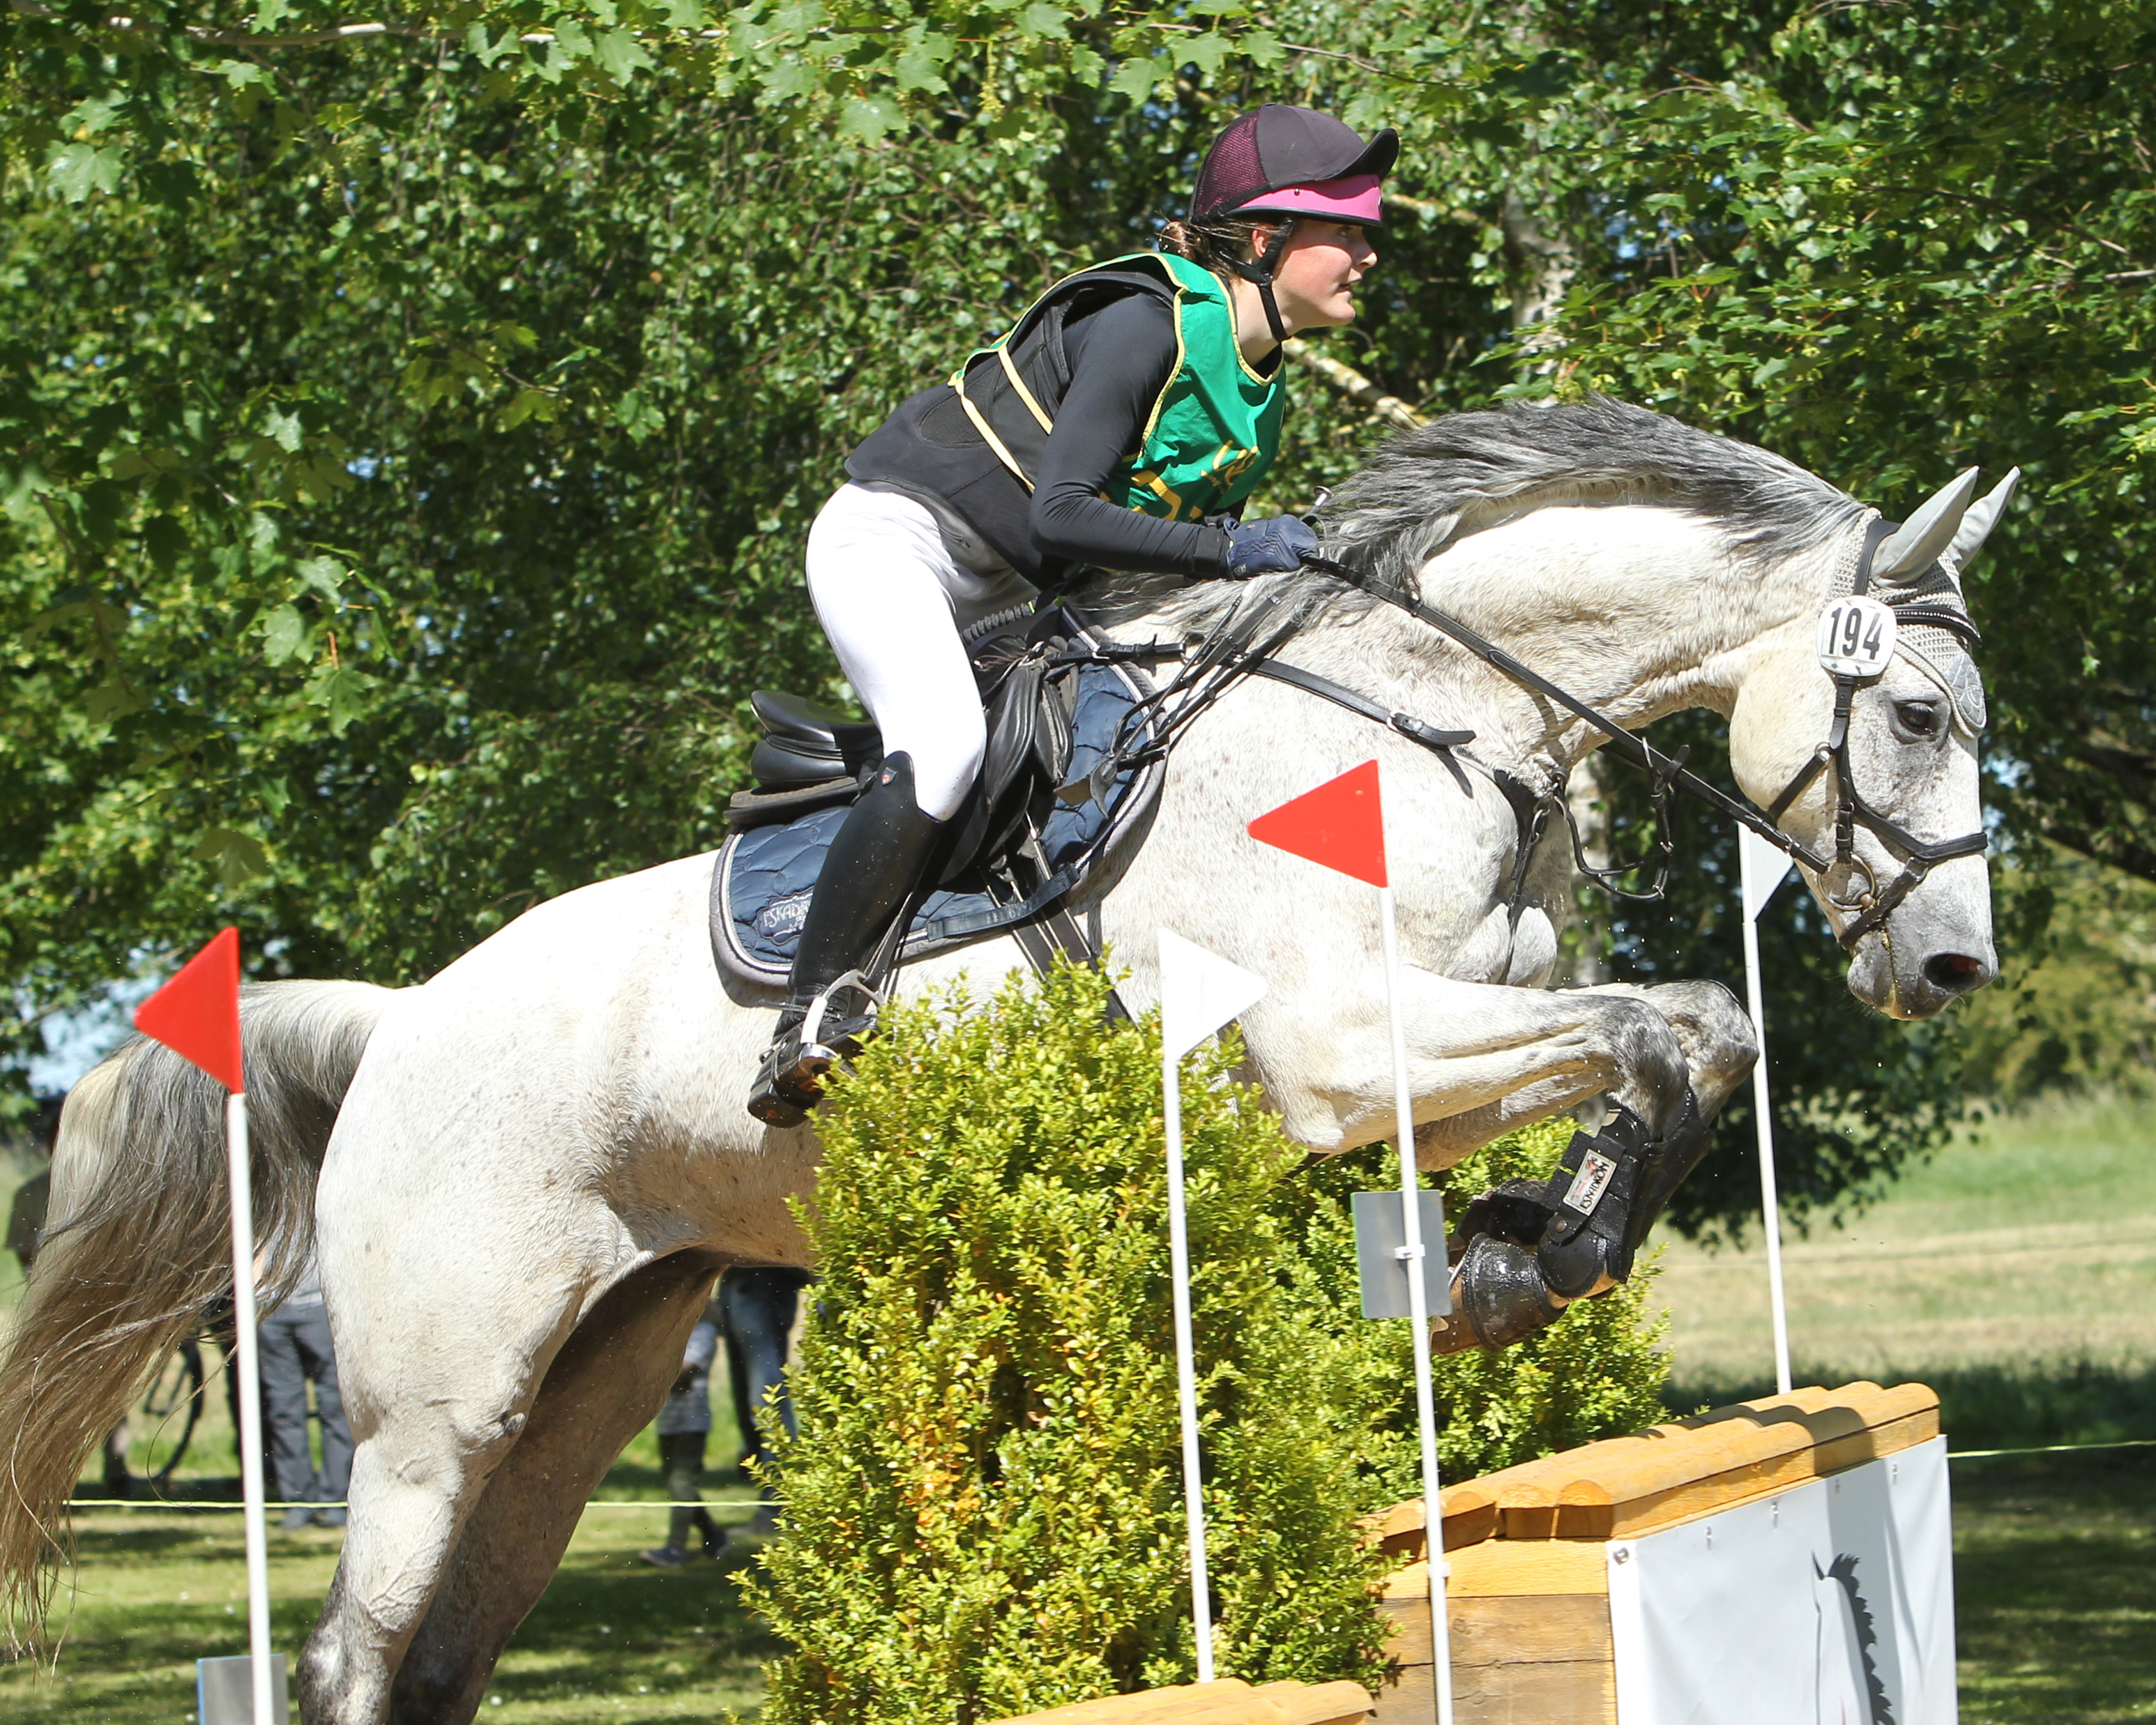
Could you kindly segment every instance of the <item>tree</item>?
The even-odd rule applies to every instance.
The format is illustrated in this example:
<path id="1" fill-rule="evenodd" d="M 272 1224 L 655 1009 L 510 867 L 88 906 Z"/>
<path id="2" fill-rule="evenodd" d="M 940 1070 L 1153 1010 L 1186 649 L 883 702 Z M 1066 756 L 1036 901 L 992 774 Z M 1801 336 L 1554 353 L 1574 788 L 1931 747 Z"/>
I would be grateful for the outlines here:
<path id="1" fill-rule="evenodd" d="M 1999 742 L 1990 790 L 2009 843 L 2042 835 L 2147 874 L 2156 742 L 2139 662 L 2150 305 L 2144 4 L 2040 0 L 1972 31 L 1943 8 L 1284 4 L 1268 10 L 979 5 L 420 5 L 374 33 L 326 39 L 356 16 L 272 2 L 259 10 L 22 6 L 0 16 L 0 608 L 8 677 L 0 705 L 0 930 L 18 1058 L 41 1015 L 236 918 L 264 973 L 420 977 L 539 896 L 711 844 L 750 739 L 745 696 L 760 683 L 839 689 L 795 583 L 800 536 L 857 437 L 1068 267 L 1144 240 L 1224 116 L 1260 99 L 1316 102 L 1407 138 L 1383 270 L 1358 327 L 1312 348 L 1371 381 L 1356 395 L 1306 378 L 1284 462 L 1256 508 L 1300 506 L 1389 429 L 1375 394 L 1435 412 L 1593 386 L 1768 444 L 1887 508 L 1903 506 L 1964 462 L 2029 466 L 2029 499 L 1974 578 Z M 1773 1004 L 1797 1189 L 1825 1201 L 1921 1144 L 1951 1104 L 1952 1064 L 1840 999 L 1830 947 L 1774 963 L 1803 988 Z M 1666 916 L 1729 950 L 1713 856 L 1681 875 Z M 1620 968 L 1677 956 L 1636 917 L 1604 926 Z"/>

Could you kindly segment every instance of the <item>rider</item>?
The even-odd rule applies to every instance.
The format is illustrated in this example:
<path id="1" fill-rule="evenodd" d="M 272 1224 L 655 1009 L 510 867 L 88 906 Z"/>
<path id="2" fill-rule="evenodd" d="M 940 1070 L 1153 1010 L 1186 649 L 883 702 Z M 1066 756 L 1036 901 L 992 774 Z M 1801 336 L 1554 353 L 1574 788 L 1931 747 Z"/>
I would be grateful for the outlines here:
<path id="1" fill-rule="evenodd" d="M 1366 141 L 1338 120 L 1307 108 L 1266 105 L 1233 122 L 1201 163 L 1187 219 L 1166 225 L 1160 253 L 1127 254 L 1066 278 L 1049 290 L 999 341 L 972 355 L 949 381 L 912 396 L 847 459 L 849 478 L 815 518 L 807 544 L 808 589 L 842 669 L 880 730 L 885 759 L 833 842 L 801 931 L 786 1004 L 750 1095 L 750 1112 L 773 1125 L 800 1124 L 831 1064 L 857 1051 L 875 1006 L 863 972 L 886 931 L 923 880 L 941 834 L 972 789 L 986 748 L 984 721 L 968 651 L 968 639 L 1073 586 L 1091 568 L 1236 580 L 1294 568 L 1317 538 L 1291 516 L 1240 525 L 1236 514 L 1275 459 L 1286 403 L 1280 345 L 1296 331 L 1352 321 L 1354 286 L 1376 259 L 1363 231 L 1380 223 L 1380 182 L 1399 152 L 1391 129 Z"/>

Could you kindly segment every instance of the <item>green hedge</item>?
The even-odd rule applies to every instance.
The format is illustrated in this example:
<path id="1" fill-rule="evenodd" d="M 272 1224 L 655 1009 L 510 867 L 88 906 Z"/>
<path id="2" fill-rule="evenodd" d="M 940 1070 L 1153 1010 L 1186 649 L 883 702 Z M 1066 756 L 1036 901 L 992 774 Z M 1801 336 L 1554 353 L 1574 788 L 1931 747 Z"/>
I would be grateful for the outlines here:
<path id="1" fill-rule="evenodd" d="M 786 1501 L 785 1530 L 749 1584 L 755 1604 L 794 1650 L 768 1671 L 771 1725 L 963 1725 L 1192 1676 L 1159 1118 L 1158 1024 L 1104 1025 L 1105 978 L 1066 968 L 1043 983 L 1016 979 L 974 1010 L 954 996 L 901 1008 L 819 1118 L 826 1158 L 813 1204 L 802 1206 L 824 1277 L 789 1384 L 800 1436 L 777 1445 L 773 1476 Z M 1354 1537 L 1357 1516 L 1416 1491 L 1407 1327 L 1358 1317 L 1346 1194 L 1376 1173 L 1357 1157 L 1308 1171 L 1253 1089 L 1232 1081 L 1240 1050 L 1232 1037 L 1186 1065 L 1188 1190 L 1219 1669 L 1256 1681 L 1375 1676 L 1382 1637 L 1369 1585 L 1383 1567 Z M 1548 1339 L 1499 1358 L 1444 1362 L 1447 1466 L 1469 1472 L 1654 1419 L 1663 1366 L 1631 1291 L 1568 1317 Z M 1469 1178 L 1550 1164 L 1562 1131 L 1483 1152 Z"/>

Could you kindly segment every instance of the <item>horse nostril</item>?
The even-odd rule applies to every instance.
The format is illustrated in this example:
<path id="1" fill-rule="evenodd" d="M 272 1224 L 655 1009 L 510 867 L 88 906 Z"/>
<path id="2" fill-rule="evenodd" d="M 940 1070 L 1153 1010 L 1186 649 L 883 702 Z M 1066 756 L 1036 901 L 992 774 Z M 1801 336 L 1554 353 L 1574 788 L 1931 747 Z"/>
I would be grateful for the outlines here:
<path id="1" fill-rule="evenodd" d="M 1947 953 L 1934 956 L 1926 961 L 1922 972 L 1928 982 L 1944 992 L 1956 993 L 1970 991 L 1989 980 L 1988 968 L 1982 960 L 1965 954 Z"/>

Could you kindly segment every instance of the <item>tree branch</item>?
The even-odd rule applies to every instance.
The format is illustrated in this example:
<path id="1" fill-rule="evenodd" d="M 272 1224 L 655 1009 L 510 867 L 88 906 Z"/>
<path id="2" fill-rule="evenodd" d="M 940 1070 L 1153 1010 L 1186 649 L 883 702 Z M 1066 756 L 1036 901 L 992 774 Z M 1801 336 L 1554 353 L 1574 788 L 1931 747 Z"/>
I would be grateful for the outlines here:
<path id="1" fill-rule="evenodd" d="M 1425 418 L 1399 398 L 1386 393 L 1369 378 L 1339 361 L 1327 356 L 1299 337 L 1290 337 L 1282 345 L 1282 352 L 1291 360 L 1315 375 L 1340 395 L 1368 408 L 1372 413 L 1402 430 L 1413 430 L 1428 424 Z"/>

